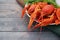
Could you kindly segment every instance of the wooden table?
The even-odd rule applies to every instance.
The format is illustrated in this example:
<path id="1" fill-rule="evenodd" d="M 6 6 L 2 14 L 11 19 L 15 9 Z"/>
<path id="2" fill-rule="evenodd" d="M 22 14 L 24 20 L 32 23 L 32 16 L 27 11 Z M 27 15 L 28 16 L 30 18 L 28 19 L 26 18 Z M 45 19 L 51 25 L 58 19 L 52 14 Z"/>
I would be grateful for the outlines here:
<path id="1" fill-rule="evenodd" d="M 17 4 L 16 0 L 0 0 L 0 40 L 59 40 L 59 38 L 54 34 L 50 32 L 41 32 L 43 33 L 37 32 L 27 32 L 27 27 L 29 18 L 25 15 L 23 19 L 19 17 L 21 17 L 22 6 L 21 8 L 21 6 Z"/>

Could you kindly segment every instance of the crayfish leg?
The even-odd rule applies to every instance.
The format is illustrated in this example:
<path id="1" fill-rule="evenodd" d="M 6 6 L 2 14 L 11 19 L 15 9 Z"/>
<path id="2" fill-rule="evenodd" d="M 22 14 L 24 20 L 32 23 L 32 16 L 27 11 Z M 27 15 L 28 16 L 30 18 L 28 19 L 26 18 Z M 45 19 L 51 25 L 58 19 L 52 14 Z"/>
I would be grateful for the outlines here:
<path id="1" fill-rule="evenodd" d="M 36 13 L 32 13 L 30 19 L 28 26 L 28 30 L 30 30 L 31 26 L 34 21 L 36 17 Z"/>

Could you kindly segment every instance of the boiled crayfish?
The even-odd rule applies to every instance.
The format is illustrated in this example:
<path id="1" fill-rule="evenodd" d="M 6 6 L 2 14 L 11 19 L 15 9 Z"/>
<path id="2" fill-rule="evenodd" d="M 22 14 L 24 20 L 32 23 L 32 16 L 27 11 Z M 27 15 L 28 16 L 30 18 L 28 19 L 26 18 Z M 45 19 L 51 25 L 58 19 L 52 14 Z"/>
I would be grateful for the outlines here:
<path id="1" fill-rule="evenodd" d="M 28 14 L 31 16 L 30 19 L 28 26 L 28 30 L 32 29 L 30 28 L 34 29 L 44 26 L 46 26 L 50 24 L 55 23 L 56 25 L 60 24 L 60 8 L 55 8 L 54 5 L 43 2 L 37 2 L 39 3 L 29 4 L 27 6 L 26 5 L 22 11 L 22 16 L 20 17 L 23 17 L 27 9 Z M 38 21 L 38 24 L 33 27 L 34 28 L 31 27 L 33 23 L 35 20 Z"/>

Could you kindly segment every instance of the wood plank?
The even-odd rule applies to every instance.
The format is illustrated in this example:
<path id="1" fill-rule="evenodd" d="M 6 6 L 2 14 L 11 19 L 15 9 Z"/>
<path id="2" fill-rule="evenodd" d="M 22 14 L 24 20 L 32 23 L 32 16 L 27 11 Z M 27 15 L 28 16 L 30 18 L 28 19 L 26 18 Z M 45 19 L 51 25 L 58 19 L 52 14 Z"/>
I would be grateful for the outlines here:
<path id="1" fill-rule="evenodd" d="M 0 32 L 0 40 L 58 40 L 60 39 L 51 33 L 49 32 L 42 32 L 44 33 L 36 32 Z"/>

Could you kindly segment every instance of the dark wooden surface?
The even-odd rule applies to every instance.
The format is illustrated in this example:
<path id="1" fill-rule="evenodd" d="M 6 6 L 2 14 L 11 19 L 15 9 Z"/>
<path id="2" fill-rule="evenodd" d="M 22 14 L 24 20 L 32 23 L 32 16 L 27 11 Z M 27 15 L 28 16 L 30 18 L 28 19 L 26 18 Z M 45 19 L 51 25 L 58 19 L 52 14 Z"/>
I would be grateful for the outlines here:
<path id="1" fill-rule="evenodd" d="M 28 19 L 30 19 L 25 15 L 23 19 L 20 18 L 22 9 L 22 7 L 17 4 L 16 0 L 0 0 L 0 40 L 59 40 L 59 37 L 58 37 L 54 34 L 51 32 L 41 32 L 43 33 L 37 32 L 27 32 Z"/>

